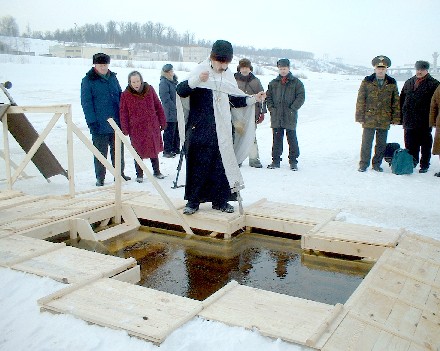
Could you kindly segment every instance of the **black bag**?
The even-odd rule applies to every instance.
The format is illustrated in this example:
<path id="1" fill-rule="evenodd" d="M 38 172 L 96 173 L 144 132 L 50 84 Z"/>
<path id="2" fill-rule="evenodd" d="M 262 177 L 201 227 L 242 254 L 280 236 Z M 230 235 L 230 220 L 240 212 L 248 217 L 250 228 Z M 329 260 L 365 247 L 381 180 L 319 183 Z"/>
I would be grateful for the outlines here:
<path id="1" fill-rule="evenodd" d="M 391 166 L 391 164 L 395 151 L 399 149 L 400 148 L 400 144 L 398 143 L 387 143 L 386 146 L 384 154 L 384 158 L 387 163 Z"/>

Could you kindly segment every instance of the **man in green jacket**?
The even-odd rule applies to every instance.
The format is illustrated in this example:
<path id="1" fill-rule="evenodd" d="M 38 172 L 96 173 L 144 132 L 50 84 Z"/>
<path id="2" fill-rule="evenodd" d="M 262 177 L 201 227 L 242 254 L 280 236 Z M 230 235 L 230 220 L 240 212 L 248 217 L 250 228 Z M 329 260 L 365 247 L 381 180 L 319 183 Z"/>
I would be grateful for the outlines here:
<path id="1" fill-rule="evenodd" d="M 372 169 L 378 172 L 383 172 L 381 165 L 385 151 L 388 131 L 391 124 L 400 124 L 400 116 L 399 95 L 396 80 L 386 74 L 387 69 L 392 64 L 388 57 L 382 55 L 374 58 L 372 61 L 375 73 L 364 78 L 359 89 L 357 98 L 355 120 L 362 124 L 363 129 L 361 149 L 360 153 L 359 172 L 365 172 L 370 164 L 371 155 L 374 136 L 376 137 L 375 153 L 372 160 Z"/>
<path id="2" fill-rule="evenodd" d="M 305 92 L 303 83 L 290 72 L 290 61 L 286 58 L 278 60 L 277 65 L 279 71 L 279 75 L 269 83 L 267 94 L 267 107 L 270 113 L 271 119 L 271 127 L 273 131 L 272 162 L 267 168 L 271 169 L 280 168 L 281 156 L 283 152 L 283 147 L 284 129 L 286 132 L 287 139 L 289 146 L 289 159 L 290 169 L 294 171 L 298 170 L 297 164 L 299 155 L 300 155 L 296 131 L 298 115 L 298 111 L 305 101 Z"/>

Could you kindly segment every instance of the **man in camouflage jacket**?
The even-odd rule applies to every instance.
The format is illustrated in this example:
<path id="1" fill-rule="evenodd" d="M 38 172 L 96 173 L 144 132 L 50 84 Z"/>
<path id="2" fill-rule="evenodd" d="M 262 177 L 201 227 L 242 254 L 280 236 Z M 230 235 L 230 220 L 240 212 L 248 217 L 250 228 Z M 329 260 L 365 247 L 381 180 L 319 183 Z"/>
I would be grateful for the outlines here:
<path id="1" fill-rule="evenodd" d="M 365 172 L 370 164 L 373 138 L 376 135 L 375 153 L 372 160 L 372 166 L 374 171 L 383 172 L 381 165 L 383 159 L 386 146 L 388 130 L 391 124 L 400 124 L 399 93 L 395 79 L 386 74 L 387 69 L 391 64 L 390 58 L 383 56 L 377 56 L 372 61 L 375 73 L 364 78 L 359 89 L 357 99 L 355 120 L 362 124 L 363 129 L 361 150 L 360 153 L 359 172 Z"/>

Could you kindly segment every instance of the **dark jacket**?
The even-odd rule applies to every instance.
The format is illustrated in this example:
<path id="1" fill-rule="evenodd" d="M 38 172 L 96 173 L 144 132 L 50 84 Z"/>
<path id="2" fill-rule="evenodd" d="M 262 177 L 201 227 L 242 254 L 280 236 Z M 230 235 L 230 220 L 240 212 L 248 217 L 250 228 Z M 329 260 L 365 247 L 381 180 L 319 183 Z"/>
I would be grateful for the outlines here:
<path id="1" fill-rule="evenodd" d="M 396 124 L 400 124 L 400 117 L 399 94 L 395 79 L 387 75 L 385 75 L 383 86 L 379 87 L 376 77 L 375 73 L 364 78 L 359 89 L 356 106 L 355 121 L 361 123 L 363 128 L 384 129 L 389 129 L 391 123 Z"/>
<path id="2" fill-rule="evenodd" d="M 237 82 L 239 89 L 246 93 L 246 94 L 251 95 L 256 94 L 264 90 L 262 85 L 260 81 L 252 72 L 245 76 L 238 72 L 234 74 L 234 76 Z M 260 113 L 267 113 L 266 105 L 265 101 L 262 105 L 260 102 L 256 102 L 255 107 L 255 120 L 258 120 Z"/>
<path id="3" fill-rule="evenodd" d="M 176 91 L 177 79 L 174 74 L 172 81 L 165 77 L 166 76 L 161 76 L 159 86 L 159 94 L 162 105 L 165 112 L 167 122 L 177 122 L 176 96 Z"/>
<path id="4" fill-rule="evenodd" d="M 289 72 L 287 76 L 287 83 L 282 84 L 282 78 L 280 75 L 269 83 L 267 94 L 267 107 L 270 112 L 271 118 L 271 128 L 282 128 L 294 130 L 296 128 L 298 116 L 298 111 L 305 101 L 305 92 L 303 83 Z"/>
<path id="5" fill-rule="evenodd" d="M 120 126 L 119 110 L 120 98 L 122 91 L 118 81 L 116 77 L 116 73 L 110 71 L 106 78 L 100 76 L 93 67 L 82 80 L 81 87 L 81 103 L 87 124 L 91 130 L 92 134 L 109 134 L 114 133 L 113 129 L 107 121 L 107 119 L 111 117 L 114 119 L 118 126 Z"/>
<path id="6" fill-rule="evenodd" d="M 415 76 L 407 80 L 402 89 L 400 97 L 401 117 L 404 130 L 405 129 L 425 129 L 429 128 L 429 116 L 431 99 L 437 87 L 440 83 L 429 74 L 427 74 L 426 78 L 419 84 L 418 88 L 414 90 L 417 77 Z"/>

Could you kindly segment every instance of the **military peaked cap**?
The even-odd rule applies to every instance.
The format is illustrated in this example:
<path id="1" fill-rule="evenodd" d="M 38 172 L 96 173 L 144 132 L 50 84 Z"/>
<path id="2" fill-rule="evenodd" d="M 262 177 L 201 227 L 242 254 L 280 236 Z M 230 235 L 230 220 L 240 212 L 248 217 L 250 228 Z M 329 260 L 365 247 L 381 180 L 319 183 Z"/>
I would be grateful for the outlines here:
<path id="1" fill-rule="evenodd" d="M 388 57 L 383 55 L 380 55 L 373 58 L 372 63 L 373 67 L 387 67 L 387 68 L 391 66 L 391 61 Z"/>

